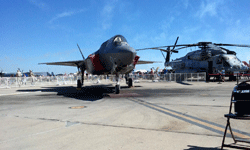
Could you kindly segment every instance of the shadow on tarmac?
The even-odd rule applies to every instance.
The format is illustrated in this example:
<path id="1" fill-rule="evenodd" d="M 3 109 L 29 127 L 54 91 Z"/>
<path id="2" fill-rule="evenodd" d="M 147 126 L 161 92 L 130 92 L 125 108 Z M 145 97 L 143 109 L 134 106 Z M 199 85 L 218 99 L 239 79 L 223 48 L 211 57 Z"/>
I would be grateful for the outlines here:
<path id="1" fill-rule="evenodd" d="M 175 82 L 183 85 L 191 85 L 193 84 L 186 83 L 179 81 L 181 82 Z"/>
<path id="2" fill-rule="evenodd" d="M 40 89 L 30 89 L 18 90 L 16 91 L 23 92 L 34 92 L 38 91 L 45 92 L 57 92 L 57 95 L 61 95 L 67 97 L 74 98 L 80 100 L 91 101 L 95 101 L 101 99 L 105 97 L 109 97 L 109 95 L 107 94 L 114 93 L 115 87 L 110 84 L 108 85 L 99 85 L 85 86 L 83 87 L 79 90 L 75 89 L 77 88 L 73 86 L 53 87 L 43 87 Z M 123 88 L 126 88 L 126 86 L 121 86 L 121 90 Z M 41 96 L 43 96 L 42 94 Z"/>
<path id="3" fill-rule="evenodd" d="M 184 150 L 219 150 L 222 148 L 218 147 L 220 148 L 216 147 L 215 148 L 211 147 L 202 147 L 190 145 L 187 146 L 191 148 L 187 149 Z"/>

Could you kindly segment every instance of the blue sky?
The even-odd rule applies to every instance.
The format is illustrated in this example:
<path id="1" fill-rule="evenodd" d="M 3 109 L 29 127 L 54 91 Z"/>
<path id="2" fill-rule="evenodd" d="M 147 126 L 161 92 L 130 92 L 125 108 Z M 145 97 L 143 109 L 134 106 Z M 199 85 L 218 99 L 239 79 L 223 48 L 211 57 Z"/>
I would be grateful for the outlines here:
<path id="1" fill-rule="evenodd" d="M 76 44 L 79 44 L 85 57 L 97 50 L 103 42 L 115 35 L 120 34 L 124 36 L 132 47 L 136 49 L 150 47 L 169 45 L 173 45 L 178 35 L 179 37 L 178 44 L 187 44 L 196 43 L 202 41 L 210 41 L 216 43 L 245 44 L 250 44 L 250 0 L 180 0 L 176 1 L 154 0 L 145 0 L 141 1 L 129 0 L 70 0 L 0 0 L 1 3 L 0 8 L 0 32 L 1 30 L 0 43 L 1 47 L 0 54 L 0 71 L 9 72 L 14 72 L 19 68 L 24 71 L 32 70 L 35 72 L 42 71 L 46 71 L 58 73 L 68 73 L 77 71 L 76 67 L 53 66 L 39 65 L 37 63 L 76 60 L 81 60 L 82 58 Z M 149 50 L 151 51 L 139 51 L 140 60 L 165 61 L 160 51 Z M 246 48 L 228 47 L 232 50 L 235 50 L 239 59 L 247 61 L 250 60 L 250 49 Z M 151 65 L 137 65 L 136 69 L 145 69 L 149 70 L 152 67 L 157 67 L 164 68 L 163 63 Z M 182 56 L 194 49 L 187 48 L 176 54 L 171 55 L 171 60 Z"/>

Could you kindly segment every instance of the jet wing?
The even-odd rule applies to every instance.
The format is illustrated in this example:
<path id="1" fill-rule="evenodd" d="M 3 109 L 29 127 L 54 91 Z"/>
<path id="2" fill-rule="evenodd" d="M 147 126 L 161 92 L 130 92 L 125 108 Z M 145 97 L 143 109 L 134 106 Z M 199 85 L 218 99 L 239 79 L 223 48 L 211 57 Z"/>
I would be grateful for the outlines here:
<path id="1" fill-rule="evenodd" d="M 140 60 L 135 64 L 150 64 L 157 63 L 161 63 L 163 62 L 157 61 L 146 61 Z"/>
<path id="2" fill-rule="evenodd" d="M 84 60 L 80 60 L 76 61 L 71 61 L 57 62 L 53 62 L 43 63 L 39 63 L 39 64 L 54 65 L 70 66 L 76 66 L 74 67 L 80 66 L 84 64 Z"/>

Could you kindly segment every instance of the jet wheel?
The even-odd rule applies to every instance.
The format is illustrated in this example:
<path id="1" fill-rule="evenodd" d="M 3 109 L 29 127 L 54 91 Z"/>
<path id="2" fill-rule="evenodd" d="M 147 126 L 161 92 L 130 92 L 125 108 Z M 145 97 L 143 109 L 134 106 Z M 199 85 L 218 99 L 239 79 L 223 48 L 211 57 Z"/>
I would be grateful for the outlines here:
<path id="1" fill-rule="evenodd" d="M 119 94 L 120 92 L 120 85 L 116 85 L 115 88 L 115 94 Z"/>
<path id="2" fill-rule="evenodd" d="M 77 88 L 81 88 L 82 86 L 81 80 L 79 78 L 77 81 Z"/>
<path id="3" fill-rule="evenodd" d="M 128 81 L 128 86 L 129 88 L 133 86 L 133 82 L 132 78 L 129 78 Z"/>

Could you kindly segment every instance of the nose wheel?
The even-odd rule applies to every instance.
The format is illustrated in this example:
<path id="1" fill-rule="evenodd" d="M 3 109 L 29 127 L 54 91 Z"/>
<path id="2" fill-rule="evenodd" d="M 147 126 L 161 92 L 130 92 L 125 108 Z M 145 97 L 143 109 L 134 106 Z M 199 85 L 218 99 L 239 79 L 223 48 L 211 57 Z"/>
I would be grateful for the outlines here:
<path id="1" fill-rule="evenodd" d="M 115 94 L 119 94 L 120 92 L 120 85 L 117 84 L 115 87 Z"/>
<path id="2" fill-rule="evenodd" d="M 115 94 L 119 94 L 120 92 L 120 86 L 119 79 L 120 81 L 119 76 L 119 74 L 116 74 L 116 81 L 115 90 Z"/>

